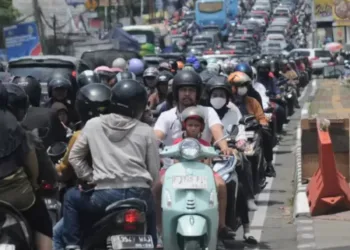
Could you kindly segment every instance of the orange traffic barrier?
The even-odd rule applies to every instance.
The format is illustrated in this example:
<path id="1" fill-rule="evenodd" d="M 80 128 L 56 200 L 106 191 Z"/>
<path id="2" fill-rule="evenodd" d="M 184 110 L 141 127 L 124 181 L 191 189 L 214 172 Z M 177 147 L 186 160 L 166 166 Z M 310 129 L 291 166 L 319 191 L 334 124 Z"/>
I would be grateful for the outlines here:
<path id="1" fill-rule="evenodd" d="M 318 147 L 319 167 L 308 184 L 307 193 L 310 209 L 311 216 L 322 215 L 333 212 L 342 211 L 350 209 L 350 189 L 345 177 L 336 169 L 336 163 L 331 140 L 328 129 L 322 130 L 318 122 L 317 126 L 318 134 Z"/>

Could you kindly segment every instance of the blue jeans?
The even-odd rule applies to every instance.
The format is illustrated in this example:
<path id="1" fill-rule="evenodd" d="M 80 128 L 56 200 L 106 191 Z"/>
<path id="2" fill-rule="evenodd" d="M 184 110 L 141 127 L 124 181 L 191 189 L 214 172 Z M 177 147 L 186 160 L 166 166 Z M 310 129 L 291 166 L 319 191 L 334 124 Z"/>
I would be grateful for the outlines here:
<path id="1" fill-rule="evenodd" d="M 62 217 L 56 224 L 53 229 L 53 244 L 54 250 L 64 250 L 65 248 L 65 244 L 63 238 L 63 228 L 64 224 L 63 219 Z"/>
<path id="2" fill-rule="evenodd" d="M 82 246 L 82 233 L 84 229 L 91 228 L 93 223 L 102 218 L 105 214 L 105 208 L 109 205 L 117 201 L 124 200 L 130 198 L 137 198 L 145 201 L 148 205 L 147 216 L 147 233 L 152 235 L 155 246 L 157 243 L 157 238 L 155 206 L 151 189 L 143 188 L 113 189 L 96 190 L 86 191 L 88 192 L 81 191 L 77 188 L 72 188 L 65 194 L 63 212 L 64 219 L 63 238 L 67 246 L 68 245 L 75 245 Z"/>

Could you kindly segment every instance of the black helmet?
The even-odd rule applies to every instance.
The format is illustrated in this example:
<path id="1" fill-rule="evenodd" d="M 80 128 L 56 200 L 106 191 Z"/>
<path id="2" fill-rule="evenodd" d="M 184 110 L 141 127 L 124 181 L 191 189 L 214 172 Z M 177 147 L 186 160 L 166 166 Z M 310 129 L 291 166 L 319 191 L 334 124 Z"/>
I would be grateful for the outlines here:
<path id="1" fill-rule="evenodd" d="M 159 73 L 157 80 L 157 85 L 164 84 L 168 84 L 170 80 L 174 78 L 173 74 L 167 71 L 163 71 Z"/>
<path id="2" fill-rule="evenodd" d="M 85 123 L 90 119 L 97 116 L 101 114 L 107 114 L 110 103 L 111 91 L 109 87 L 103 84 L 97 83 L 92 83 L 83 87 L 78 91 L 75 103 L 75 107 L 79 115 L 82 122 Z"/>
<path id="3" fill-rule="evenodd" d="M 260 55 L 255 55 L 253 56 L 252 57 L 250 63 L 251 65 L 256 66 L 257 62 L 258 62 L 262 59 Z"/>
<path id="4" fill-rule="evenodd" d="M 183 87 L 192 87 L 196 88 L 197 92 L 197 100 L 199 100 L 201 95 L 202 80 L 200 76 L 194 71 L 186 70 L 182 70 L 175 75 L 173 81 L 173 92 L 175 101 L 178 101 L 178 93 L 180 88 Z"/>
<path id="5" fill-rule="evenodd" d="M 208 81 L 207 86 L 207 90 L 209 95 L 211 94 L 213 90 L 218 89 L 222 89 L 226 91 L 227 92 L 227 96 L 229 96 L 232 94 L 232 90 L 231 87 L 228 82 L 227 77 L 223 76 L 219 75 L 221 76 L 214 76 Z"/>
<path id="6" fill-rule="evenodd" d="M 269 71 L 271 70 L 271 66 L 268 60 L 264 59 L 260 60 L 257 64 L 257 70 L 258 72 L 262 70 L 263 71 Z"/>
<path id="7" fill-rule="evenodd" d="M 175 74 L 176 72 L 177 74 L 178 66 L 178 65 L 176 61 L 174 60 L 169 60 L 169 63 L 171 67 L 171 72 Z"/>
<path id="8" fill-rule="evenodd" d="M 119 114 L 133 118 L 137 119 L 141 118 L 145 110 L 147 103 L 148 99 L 147 92 L 144 86 L 135 80 L 129 79 L 127 80 L 123 80 L 114 85 L 112 89 L 111 104 L 111 112 L 114 113 Z"/>
<path id="9" fill-rule="evenodd" d="M 92 83 L 99 83 L 101 82 L 100 78 L 98 74 L 91 70 L 86 70 L 79 74 L 78 79 L 78 87 L 81 88 L 84 86 L 85 86 Z"/>
<path id="10" fill-rule="evenodd" d="M 116 75 L 116 82 L 119 82 L 123 80 L 136 80 L 136 77 L 134 73 L 128 71 L 124 71 L 119 73 Z"/>
<path id="11" fill-rule="evenodd" d="M 38 107 L 40 106 L 41 96 L 41 89 L 42 91 L 41 85 L 38 80 L 31 76 L 26 76 L 28 77 L 15 77 L 12 82 L 15 84 L 17 84 L 22 87 L 28 96 L 30 104 L 33 106 Z"/>
<path id="12" fill-rule="evenodd" d="M 26 114 L 29 107 L 29 99 L 26 93 L 22 87 L 18 85 L 11 83 L 4 84 L 4 85 L 8 93 L 8 101 L 7 105 L 9 110 L 14 114 L 18 121 L 22 121 Z"/>
<path id="13" fill-rule="evenodd" d="M 72 86 L 71 81 L 66 78 L 62 76 L 58 75 L 56 76 L 54 76 L 48 83 L 48 93 L 49 97 L 52 97 L 52 91 L 57 88 L 64 88 L 68 90 L 70 90 Z"/>

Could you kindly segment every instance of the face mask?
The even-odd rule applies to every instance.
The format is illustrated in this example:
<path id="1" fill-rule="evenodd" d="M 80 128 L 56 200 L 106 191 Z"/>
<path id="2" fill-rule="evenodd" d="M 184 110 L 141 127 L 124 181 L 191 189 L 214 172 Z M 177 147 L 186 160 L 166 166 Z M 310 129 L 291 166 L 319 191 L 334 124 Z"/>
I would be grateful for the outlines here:
<path id="1" fill-rule="evenodd" d="M 242 87 L 238 88 L 238 92 L 237 90 L 238 95 L 242 96 L 246 95 L 247 91 L 248 91 L 247 87 Z"/>
<path id="2" fill-rule="evenodd" d="M 218 109 L 217 110 L 222 108 L 226 103 L 226 99 L 225 98 L 217 97 L 213 97 L 215 98 L 211 98 L 210 101 L 210 102 L 214 109 Z"/>

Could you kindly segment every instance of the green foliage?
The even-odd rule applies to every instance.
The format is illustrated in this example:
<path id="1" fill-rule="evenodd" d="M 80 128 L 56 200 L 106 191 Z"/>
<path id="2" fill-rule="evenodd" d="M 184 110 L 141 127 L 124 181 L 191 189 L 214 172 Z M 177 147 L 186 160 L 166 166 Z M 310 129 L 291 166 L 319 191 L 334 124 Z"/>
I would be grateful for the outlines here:
<path id="1" fill-rule="evenodd" d="M 16 20 L 20 15 L 19 11 L 15 8 L 14 8 L 12 4 L 12 0 L 0 0 L 0 47 L 2 48 L 6 47 L 4 45 L 3 31 L 2 31 L 4 26 L 5 27 L 14 24 Z"/>

